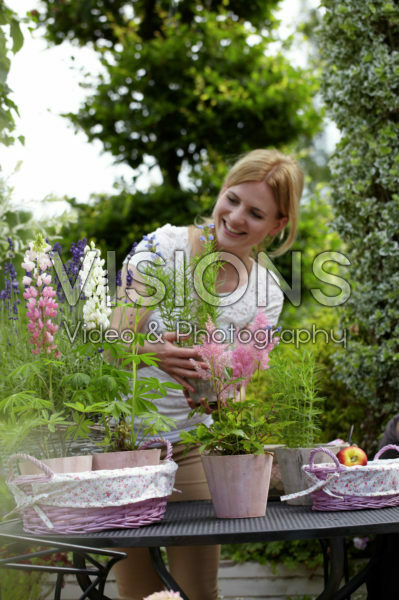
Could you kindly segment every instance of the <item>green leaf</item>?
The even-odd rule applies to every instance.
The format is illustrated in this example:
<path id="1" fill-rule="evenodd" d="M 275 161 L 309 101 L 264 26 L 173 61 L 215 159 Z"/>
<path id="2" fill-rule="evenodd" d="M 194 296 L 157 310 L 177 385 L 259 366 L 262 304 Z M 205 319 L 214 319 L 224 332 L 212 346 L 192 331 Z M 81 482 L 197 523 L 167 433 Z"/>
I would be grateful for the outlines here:
<path id="1" fill-rule="evenodd" d="M 10 23 L 10 33 L 13 40 L 13 45 L 12 50 L 14 54 L 18 52 L 21 48 L 23 44 L 24 40 L 23 35 L 18 22 L 16 19 L 12 19 Z"/>

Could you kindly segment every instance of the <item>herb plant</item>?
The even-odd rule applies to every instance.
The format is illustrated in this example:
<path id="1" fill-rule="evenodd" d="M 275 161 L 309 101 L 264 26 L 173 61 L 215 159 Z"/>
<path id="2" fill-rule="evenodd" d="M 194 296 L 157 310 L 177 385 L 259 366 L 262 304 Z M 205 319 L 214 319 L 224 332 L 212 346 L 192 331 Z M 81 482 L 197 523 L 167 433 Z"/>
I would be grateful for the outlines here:
<path id="1" fill-rule="evenodd" d="M 279 432 L 280 442 L 290 447 L 310 447 L 317 441 L 317 437 L 320 430 L 320 418 L 323 400 L 318 393 L 318 376 L 320 370 L 316 364 L 314 354 L 308 350 L 302 350 L 298 352 L 291 349 L 284 352 L 274 353 L 271 366 L 264 381 L 267 395 L 275 404 L 278 409 L 278 420 L 280 424 Z"/>
<path id="2" fill-rule="evenodd" d="M 161 282 L 163 289 L 162 301 L 156 304 L 167 331 L 175 331 L 177 322 L 195 324 L 199 329 L 203 329 L 210 318 L 215 323 L 219 315 L 216 287 L 218 275 L 223 266 L 216 248 L 213 232 L 214 226 L 211 222 L 210 224 L 196 226 L 201 230 L 200 241 L 202 245 L 201 252 L 187 261 L 183 260 L 175 267 L 165 266 L 154 236 L 147 237 L 147 249 L 153 253 L 155 259 L 148 264 L 145 270 L 145 274 L 156 278 Z M 180 345 L 189 346 L 193 345 L 193 336 L 189 335 L 183 340 L 179 340 Z M 183 303 L 180 299 L 184 299 Z"/>

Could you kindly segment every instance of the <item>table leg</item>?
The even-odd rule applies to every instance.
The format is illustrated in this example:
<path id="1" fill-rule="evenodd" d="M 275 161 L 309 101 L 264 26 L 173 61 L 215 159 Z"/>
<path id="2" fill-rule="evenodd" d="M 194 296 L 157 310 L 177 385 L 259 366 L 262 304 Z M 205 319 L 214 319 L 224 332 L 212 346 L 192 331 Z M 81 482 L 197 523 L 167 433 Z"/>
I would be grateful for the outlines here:
<path id="1" fill-rule="evenodd" d="M 113 565 L 120 560 L 124 558 L 126 554 L 119 557 L 114 557 L 107 561 L 104 565 L 97 561 L 88 553 L 77 553 L 73 552 L 73 561 L 74 565 L 80 572 L 76 572 L 76 578 L 83 592 L 79 599 L 80 600 L 88 599 L 91 600 L 112 600 L 103 594 L 108 575 Z M 87 572 L 87 562 L 88 562 L 95 566 L 96 570 L 94 576 Z M 97 553 L 101 554 L 100 549 Z"/>
<path id="2" fill-rule="evenodd" d="M 330 566 L 328 579 L 324 590 L 317 598 L 317 600 L 338 600 L 335 594 L 338 590 L 344 574 L 344 557 L 345 553 L 344 546 L 345 540 L 341 537 L 336 538 L 332 538 L 329 540 L 330 552 Z"/>
<path id="3" fill-rule="evenodd" d="M 167 569 L 162 557 L 159 547 L 150 547 L 149 550 L 150 554 L 153 564 L 155 570 L 168 590 L 176 591 L 180 593 L 182 600 L 190 600 L 173 578 Z"/>

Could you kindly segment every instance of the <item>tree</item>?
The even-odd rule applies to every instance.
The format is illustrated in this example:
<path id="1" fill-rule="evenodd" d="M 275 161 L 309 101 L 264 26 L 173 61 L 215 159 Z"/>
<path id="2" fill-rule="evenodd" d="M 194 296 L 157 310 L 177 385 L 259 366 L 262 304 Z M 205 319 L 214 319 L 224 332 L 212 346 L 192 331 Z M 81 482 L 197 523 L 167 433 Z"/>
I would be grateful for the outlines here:
<path id="1" fill-rule="evenodd" d="M 119 235 L 125 236 L 133 222 L 142 234 L 153 221 L 164 222 L 175 205 L 174 222 L 188 221 L 210 206 L 226 168 L 225 162 L 254 147 L 274 146 L 289 148 L 300 138 L 309 140 L 319 125 L 321 118 L 311 102 L 317 86 L 316 76 L 308 70 L 293 68 L 280 52 L 271 52 L 271 44 L 275 39 L 276 19 L 272 16 L 279 0 L 248 2 L 241 0 L 220 0 L 171 2 L 163 0 L 138 0 L 128 3 L 121 0 L 71 0 L 67 2 L 44 0 L 40 21 L 46 24 L 48 39 L 55 44 L 69 38 L 81 44 L 90 42 L 101 56 L 104 72 L 97 81 L 87 84 L 93 92 L 77 114 L 69 116 L 77 128 L 83 129 L 91 141 L 97 139 L 121 162 L 125 162 L 135 169 L 147 162 L 160 167 L 164 184 L 159 190 L 149 190 L 146 198 L 133 187 L 127 187 L 110 202 L 122 207 L 126 222 Z M 109 201 L 102 198 L 98 202 L 98 211 Z M 143 219 L 139 215 L 145 204 Z"/>
<path id="2" fill-rule="evenodd" d="M 374 447 L 385 421 L 399 409 L 399 305 L 398 300 L 399 278 L 399 236 L 398 232 L 399 210 L 399 4 L 385 0 L 321 0 L 325 13 L 319 36 L 320 47 L 325 63 L 322 87 L 325 103 L 343 135 L 331 162 L 333 198 L 336 215 L 334 226 L 346 244 L 352 266 L 351 273 L 352 293 L 342 312 L 342 326 L 347 327 L 350 334 L 347 349 L 335 355 L 335 378 L 344 384 L 352 401 L 363 408 L 363 421 L 361 425 L 363 442 L 370 448 Z"/>
<path id="3" fill-rule="evenodd" d="M 0 142 L 8 146 L 15 141 L 12 133 L 15 128 L 15 114 L 19 113 L 16 105 L 11 98 L 11 90 L 7 83 L 7 79 L 10 67 L 10 51 L 14 54 L 19 51 L 23 44 L 23 38 L 19 23 L 14 12 L 10 9 L 0 0 Z M 23 141 L 22 136 L 18 140 Z M 12 43 L 10 50 L 10 39 Z"/>

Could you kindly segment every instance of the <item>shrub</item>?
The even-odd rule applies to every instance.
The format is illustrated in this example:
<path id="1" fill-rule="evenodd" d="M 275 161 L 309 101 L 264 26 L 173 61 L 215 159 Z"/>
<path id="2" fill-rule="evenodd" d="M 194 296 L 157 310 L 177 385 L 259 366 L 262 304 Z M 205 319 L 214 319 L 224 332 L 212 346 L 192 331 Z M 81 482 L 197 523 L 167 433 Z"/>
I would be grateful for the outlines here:
<path id="1" fill-rule="evenodd" d="M 399 245 L 397 225 L 399 218 L 399 94 L 399 4 L 383 0 L 322 0 L 321 5 L 326 10 L 319 33 L 319 42 L 324 64 L 322 87 L 325 102 L 342 135 L 330 164 L 332 175 L 332 196 L 336 214 L 334 226 L 347 246 L 347 254 L 352 266 L 351 271 L 352 293 L 342 312 L 341 325 L 349 328 L 350 335 L 346 351 L 336 353 L 333 360 L 335 379 L 346 387 L 350 402 L 362 410 L 362 444 L 372 449 L 385 421 L 399 409 L 399 306 L 397 301 Z"/>

